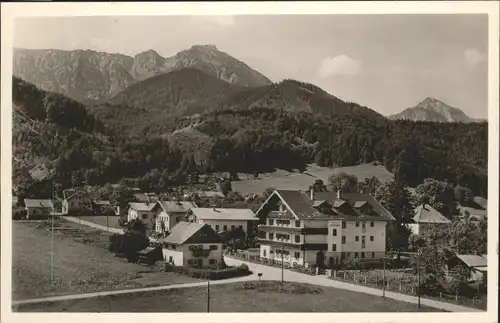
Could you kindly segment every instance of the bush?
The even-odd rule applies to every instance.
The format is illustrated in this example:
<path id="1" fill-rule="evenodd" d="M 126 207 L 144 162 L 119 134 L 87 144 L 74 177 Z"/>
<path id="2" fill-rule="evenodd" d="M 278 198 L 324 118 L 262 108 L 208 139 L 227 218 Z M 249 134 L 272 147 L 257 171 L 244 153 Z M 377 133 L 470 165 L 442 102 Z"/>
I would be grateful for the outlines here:
<path id="1" fill-rule="evenodd" d="M 23 209 L 19 210 L 13 211 L 12 216 L 12 220 L 18 220 L 25 219 L 26 217 L 26 210 Z"/>
<path id="2" fill-rule="evenodd" d="M 229 278 L 249 275 L 251 273 L 246 265 L 242 265 L 237 267 L 230 267 L 223 269 L 207 269 L 188 267 L 176 267 L 174 271 L 180 272 L 189 276 L 196 278 L 203 278 L 213 280 L 227 279 Z"/>

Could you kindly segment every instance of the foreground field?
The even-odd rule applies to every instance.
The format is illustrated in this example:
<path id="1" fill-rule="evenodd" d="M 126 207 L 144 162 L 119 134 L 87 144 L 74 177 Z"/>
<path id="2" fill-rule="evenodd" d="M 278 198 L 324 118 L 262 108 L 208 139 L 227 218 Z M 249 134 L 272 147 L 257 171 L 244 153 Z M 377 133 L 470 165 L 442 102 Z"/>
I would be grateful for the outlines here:
<path id="1" fill-rule="evenodd" d="M 260 286 L 258 282 L 237 283 L 233 284 L 210 286 L 210 312 L 415 312 L 419 310 L 415 304 L 406 303 L 369 295 L 327 287 L 321 287 L 304 284 L 286 283 L 282 291 L 279 282 L 265 281 Z M 207 312 L 207 287 L 192 288 L 128 294 L 42 304 L 19 306 L 16 311 L 36 312 L 40 311 L 47 312 Z M 420 311 L 431 312 L 440 310 L 423 307 Z"/>
<path id="2" fill-rule="evenodd" d="M 117 258 L 106 250 L 109 233 L 99 231 L 73 223 L 61 221 L 54 233 L 54 239 L 52 244 L 50 226 L 45 222 L 27 222 L 13 221 L 12 296 L 13 300 L 32 298 L 36 297 L 118 289 L 149 286 L 166 285 L 197 281 L 190 278 L 170 273 L 160 272 L 159 268 L 145 266 L 129 263 L 121 258 Z"/>
<path id="3" fill-rule="evenodd" d="M 303 173 L 283 170 L 278 170 L 272 173 L 260 174 L 258 179 L 254 179 L 253 175 L 245 174 L 238 174 L 240 181 L 232 181 L 232 189 L 244 195 L 253 193 L 262 194 L 266 188 L 272 187 L 277 189 L 282 188 L 293 190 L 306 190 L 316 179 L 320 179 L 327 183 L 329 177 L 333 174 L 342 172 L 353 175 L 356 175 L 359 181 L 363 181 L 367 177 L 375 176 L 382 182 L 390 181 L 395 177 L 384 166 L 368 164 L 353 166 L 336 168 L 320 167 L 315 164 L 310 164 Z"/>

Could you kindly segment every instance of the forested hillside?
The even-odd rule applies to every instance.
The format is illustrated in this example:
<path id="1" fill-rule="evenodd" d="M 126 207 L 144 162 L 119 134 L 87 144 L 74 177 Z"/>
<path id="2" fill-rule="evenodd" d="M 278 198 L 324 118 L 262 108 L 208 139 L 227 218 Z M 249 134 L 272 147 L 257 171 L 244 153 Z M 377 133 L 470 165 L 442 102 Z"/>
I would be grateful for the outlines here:
<path id="1" fill-rule="evenodd" d="M 66 187 L 83 181 L 93 185 L 115 182 L 123 178 L 135 178 L 139 184 L 152 190 L 160 190 L 183 181 L 188 174 L 221 171 L 264 172 L 276 167 L 301 169 L 308 163 L 315 162 L 321 166 L 345 166 L 371 162 L 381 162 L 402 183 L 415 186 L 428 177 L 455 182 L 472 189 L 475 194 L 486 196 L 487 180 L 487 124 L 439 123 L 400 121 L 390 121 L 370 109 L 342 101 L 311 85 L 293 81 L 286 81 L 266 87 L 233 91 L 223 99 L 212 102 L 218 106 L 195 116 L 175 116 L 158 108 L 150 115 L 146 106 L 109 106 L 107 111 L 95 107 L 87 108 L 59 95 L 48 94 L 14 78 L 14 102 L 20 112 L 15 114 L 15 129 L 19 129 L 14 140 L 15 152 L 15 182 L 24 184 L 24 192 L 29 192 L 32 181 L 19 165 L 28 164 L 32 166 L 41 160 L 52 165 L 52 172 L 43 181 L 54 179 Z M 27 123 L 35 123 L 39 134 L 23 128 Z M 94 112 L 109 129 L 102 129 L 102 124 L 93 117 Z M 297 105 L 301 109 L 290 109 L 290 103 L 296 101 Z"/>

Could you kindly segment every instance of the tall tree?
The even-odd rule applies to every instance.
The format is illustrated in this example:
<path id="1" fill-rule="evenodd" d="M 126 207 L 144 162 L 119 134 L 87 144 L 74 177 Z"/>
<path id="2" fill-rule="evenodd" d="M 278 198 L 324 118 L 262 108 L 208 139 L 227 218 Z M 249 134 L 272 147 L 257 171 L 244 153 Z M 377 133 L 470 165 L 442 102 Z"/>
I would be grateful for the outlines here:
<path id="1" fill-rule="evenodd" d="M 425 182 L 417 186 L 416 191 L 416 200 L 418 204 L 428 203 L 438 211 L 451 220 L 457 213 L 457 205 L 455 201 L 454 192 L 454 187 L 449 183 L 445 181 L 441 181 L 434 179 L 428 179 L 423 180 Z"/>
<path id="2" fill-rule="evenodd" d="M 395 221 L 389 223 L 387 239 L 388 237 L 388 247 L 394 250 L 403 250 L 408 248 L 408 239 L 411 231 L 408 227 L 408 224 L 414 215 L 414 209 L 411 200 L 410 192 L 400 183 L 393 181 L 380 185 L 376 192 L 374 197 L 392 214 L 395 219 Z"/>
<path id="3" fill-rule="evenodd" d="M 336 191 L 340 190 L 343 192 L 354 192 L 358 183 L 358 178 L 354 175 L 350 175 L 343 172 L 335 174 L 334 174 L 329 177 L 328 181 L 331 188 Z"/>

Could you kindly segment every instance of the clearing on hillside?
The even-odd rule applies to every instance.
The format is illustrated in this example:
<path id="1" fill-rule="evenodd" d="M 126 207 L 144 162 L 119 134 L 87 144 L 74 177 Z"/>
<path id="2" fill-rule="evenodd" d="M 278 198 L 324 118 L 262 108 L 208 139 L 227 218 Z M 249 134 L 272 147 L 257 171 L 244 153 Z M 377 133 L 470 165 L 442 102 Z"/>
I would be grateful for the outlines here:
<path id="1" fill-rule="evenodd" d="M 335 168 L 321 167 L 314 164 L 309 164 L 304 172 L 294 171 L 288 171 L 280 169 L 272 173 L 260 174 L 258 179 L 254 179 L 253 175 L 249 174 L 238 174 L 240 180 L 232 182 L 232 189 L 244 195 L 253 193 L 262 194 L 266 188 L 273 187 L 278 189 L 303 190 L 307 190 L 312 183 L 317 179 L 322 179 L 327 185 L 329 176 L 335 173 L 339 173 L 343 172 L 349 174 L 356 175 L 359 181 L 363 181 L 366 178 L 373 176 L 377 177 L 382 182 L 387 182 L 394 179 L 394 175 L 387 170 L 383 165 L 364 164 L 353 166 Z"/>

